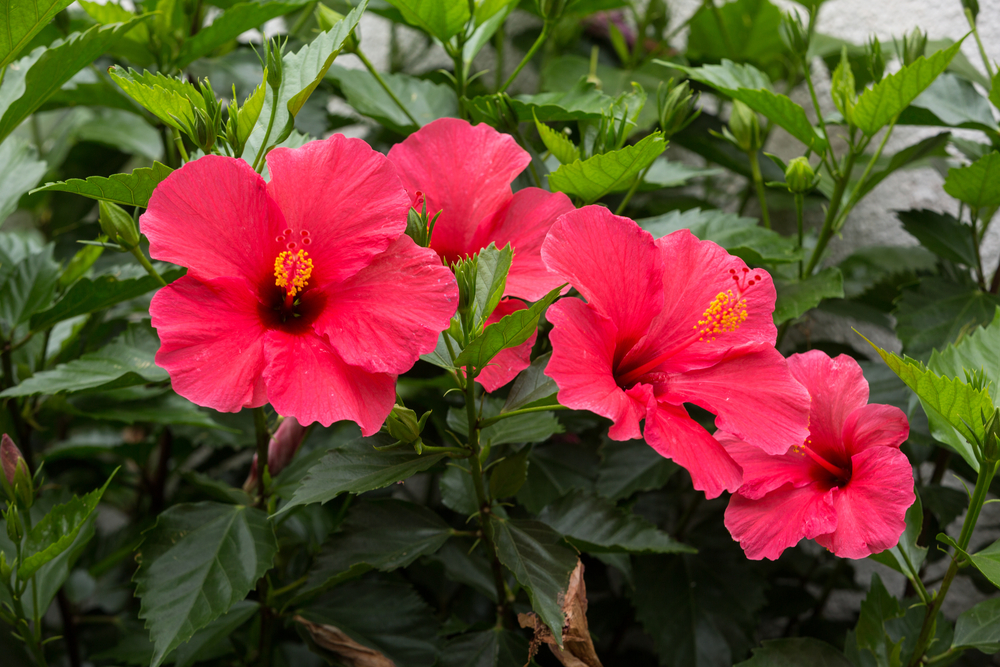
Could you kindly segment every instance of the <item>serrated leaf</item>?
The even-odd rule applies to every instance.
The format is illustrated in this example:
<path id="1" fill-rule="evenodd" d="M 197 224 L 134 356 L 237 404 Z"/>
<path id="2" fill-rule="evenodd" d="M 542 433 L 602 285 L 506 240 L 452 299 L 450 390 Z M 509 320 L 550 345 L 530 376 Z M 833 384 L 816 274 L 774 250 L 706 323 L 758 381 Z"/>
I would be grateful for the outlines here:
<path id="1" fill-rule="evenodd" d="M 910 105 L 947 67 L 960 48 L 963 39 L 946 49 L 938 51 L 928 58 L 922 56 L 909 65 L 903 67 L 897 72 L 884 78 L 871 89 L 867 90 L 860 95 L 854 108 L 853 123 L 866 134 L 872 136 Z"/>
<path id="2" fill-rule="evenodd" d="M 1000 652 L 1000 598 L 993 598 L 980 602 L 970 609 L 963 612 L 956 621 L 954 636 L 952 644 L 952 648 L 975 648 L 987 654 L 992 654 Z"/>
<path id="3" fill-rule="evenodd" d="M 140 618 L 145 620 L 155 647 L 151 667 L 157 667 L 171 651 L 192 637 L 196 632 L 224 614 L 236 603 L 243 600 L 272 565 L 277 549 L 277 542 L 266 513 L 258 509 L 234 505 L 205 502 L 201 503 L 175 505 L 160 515 L 154 528 L 147 532 L 139 553 L 139 568 L 135 576 L 136 594 L 141 600 Z"/>
<path id="4" fill-rule="evenodd" d="M 0 71 L 4 70 L 31 41 L 33 37 L 45 27 L 56 14 L 72 4 L 72 0 L 0 0 L 0 15 L 5 16 L 4 29 L 0 30 Z"/>
<path id="5" fill-rule="evenodd" d="M 507 630 L 496 628 L 491 630 L 462 634 L 448 641 L 442 653 L 439 665 L 443 667 L 524 667 L 524 658 L 529 652 L 528 642 L 521 634 Z"/>
<path id="6" fill-rule="evenodd" d="M 541 122 L 566 121 L 601 118 L 614 104 L 614 98 L 601 92 L 594 83 L 585 76 L 575 80 L 575 84 L 568 90 L 519 95 L 511 99 L 511 105 L 520 121 L 530 122 L 536 118 Z M 484 98 L 475 98 L 471 101 L 474 106 L 480 106 Z"/>
<path id="7" fill-rule="evenodd" d="M 22 195 L 30 190 L 44 175 L 48 168 L 47 163 L 38 159 L 37 149 L 26 140 L 18 137 L 9 137 L 0 144 L 0 221 L 4 220 L 15 211 Z"/>
<path id="8" fill-rule="evenodd" d="M 482 327 L 498 305 L 503 295 L 507 277 L 512 262 L 514 250 L 509 243 L 501 249 L 497 249 L 493 242 L 488 247 L 481 249 L 477 254 L 477 272 L 476 277 L 474 307 L 475 327 L 477 331 Z"/>
<path id="9" fill-rule="evenodd" d="M 581 550 L 590 553 L 696 553 L 695 549 L 677 541 L 641 517 L 618 507 L 612 501 L 587 492 L 578 491 L 560 499 L 544 508 L 537 518 L 565 537 L 569 542 Z"/>
<path id="10" fill-rule="evenodd" d="M 896 332 L 903 344 L 903 350 L 907 355 L 920 359 L 927 360 L 934 348 L 942 348 L 976 326 L 991 322 L 1000 300 L 997 296 L 981 290 L 973 283 L 960 284 L 938 276 L 922 277 L 917 284 L 904 287 L 893 314 L 897 321 Z"/>
<path id="11" fill-rule="evenodd" d="M 543 123 L 535 119 L 536 128 L 543 143 L 548 151 L 562 164 L 568 164 L 580 159 L 580 153 L 579 149 L 564 133 L 554 130 Z"/>
<path id="12" fill-rule="evenodd" d="M 167 372 L 155 365 L 154 356 L 159 347 L 159 339 L 148 324 L 135 324 L 111 343 L 97 351 L 84 354 L 79 358 L 50 370 L 40 372 L 1 393 L 0 397 L 25 396 L 44 394 L 71 393 L 90 390 L 108 390 L 142 384 L 170 381 Z"/>
<path id="13" fill-rule="evenodd" d="M 700 62 L 718 61 L 722 58 L 730 58 L 740 61 L 749 61 L 769 70 L 788 57 L 788 50 L 781 38 L 782 11 L 768 0 L 735 0 L 711 9 L 703 4 L 690 20 L 690 28 L 686 56 L 690 60 Z"/>
<path id="14" fill-rule="evenodd" d="M 753 649 L 753 657 L 738 664 L 734 667 L 796 667 L 808 665 L 810 667 L 852 667 L 852 663 L 839 651 L 829 644 L 811 637 L 798 637 L 763 641 L 762 647 Z"/>
<path id="15" fill-rule="evenodd" d="M 64 181 L 48 183 L 41 187 L 32 190 L 32 194 L 45 191 L 57 191 L 68 192 L 99 200 L 107 201 L 126 206 L 147 207 L 149 199 L 158 184 L 164 180 L 173 170 L 167 166 L 155 161 L 152 167 L 140 167 L 127 174 L 114 174 L 109 177 L 94 176 L 83 179 L 71 179 Z"/>
<path id="16" fill-rule="evenodd" d="M 486 529 L 490 529 L 500 562 L 512 572 L 520 585 L 526 589 L 534 611 L 551 630 L 557 641 L 561 645 L 564 616 L 561 606 L 562 596 L 566 590 L 570 575 L 578 562 L 574 551 L 560 544 L 560 536 L 545 524 L 529 520 L 505 520 L 492 513 Z"/>
<path id="17" fill-rule="evenodd" d="M 949 169 L 944 185 L 945 192 L 974 208 L 993 207 L 1000 205 L 1000 153 L 992 151 L 970 165 L 963 167 Z"/>
<path id="18" fill-rule="evenodd" d="M 497 499 L 507 498 L 516 494 L 525 483 L 527 474 L 528 458 L 530 449 L 526 448 L 519 452 L 506 457 L 490 469 L 489 484 L 490 497 Z"/>
<path id="19" fill-rule="evenodd" d="M 843 288 L 843 280 L 839 269 L 835 267 L 829 267 L 801 281 L 789 283 L 776 281 L 777 296 L 773 318 L 776 325 L 780 325 L 786 321 L 797 318 L 816 306 L 825 298 L 840 298 L 844 297 Z"/>
<path id="20" fill-rule="evenodd" d="M 860 617 L 855 631 L 858 647 L 870 651 L 880 665 L 899 664 L 899 644 L 892 641 L 886 631 L 885 622 L 903 616 L 905 612 L 896 599 L 885 588 L 878 574 L 873 573 L 871 586 L 865 600 L 861 602 Z M 890 659 L 893 655 L 897 656 L 895 662 Z"/>
<path id="21" fill-rule="evenodd" d="M 711 64 L 700 67 L 689 67 L 666 61 L 657 61 L 658 64 L 685 72 L 690 78 L 708 85 L 729 95 L 730 91 L 745 90 L 772 90 L 772 84 L 767 75 L 752 65 L 735 63 L 731 60 L 723 58 L 720 65 Z"/>
<path id="22" fill-rule="evenodd" d="M 596 490 L 598 494 L 614 501 L 628 498 L 637 492 L 662 488 L 679 467 L 670 460 L 663 457 L 642 440 L 616 441 L 605 439 L 600 449 L 601 461 L 598 473 Z"/>
<path id="23" fill-rule="evenodd" d="M 194 108 L 204 109 L 204 99 L 193 85 L 184 81 L 158 73 L 145 72 L 141 73 L 115 65 L 109 69 L 109 76 L 134 100 L 164 123 L 178 130 L 183 130 L 185 123 L 193 127 L 195 117 Z"/>
<path id="24" fill-rule="evenodd" d="M 609 193 L 623 191 L 629 189 L 635 180 L 666 148 L 667 142 L 659 132 L 649 135 L 634 145 L 630 145 L 607 153 L 595 155 L 589 158 L 562 165 L 554 172 L 549 174 L 549 185 L 552 190 L 578 197 L 588 204 L 596 201 Z"/>
<path id="25" fill-rule="evenodd" d="M 897 544 L 889 549 L 871 556 L 871 558 L 892 568 L 901 573 L 912 581 L 918 580 L 920 576 L 920 569 L 926 558 L 928 549 L 918 545 L 917 541 L 923 529 L 923 512 L 921 499 L 918 494 L 914 503 L 907 511 L 905 517 L 906 527 Z"/>
<path id="26" fill-rule="evenodd" d="M 391 4 L 399 10 L 407 22 L 444 42 L 462 30 L 471 16 L 469 9 L 469 3 L 465 0 L 388 0 Z"/>
<path id="27" fill-rule="evenodd" d="M 96 508 L 115 473 L 113 472 L 102 487 L 87 494 L 81 498 L 75 496 L 68 502 L 52 508 L 27 534 L 22 549 L 22 555 L 17 571 L 18 578 L 22 581 L 30 579 L 39 569 L 59 556 L 73 544 L 84 525 Z"/>
<path id="28" fill-rule="evenodd" d="M 553 380 L 543 373 L 551 356 L 550 352 L 535 358 L 529 367 L 520 373 L 515 379 L 500 413 L 513 411 L 550 396 L 558 392 L 558 387 Z"/>
<path id="29" fill-rule="evenodd" d="M 302 6 L 303 2 L 241 2 L 230 6 L 209 25 L 183 41 L 176 65 L 181 70 L 196 59 L 207 55 L 217 48 L 234 39 L 247 30 L 253 29 L 272 19 L 294 11 Z"/>
<path id="30" fill-rule="evenodd" d="M 532 448 L 529 458 L 528 480 L 517 495 L 518 502 L 534 514 L 539 513 L 548 504 L 577 489 L 588 491 L 594 491 L 599 460 L 592 450 L 564 442 L 554 442 Z"/>
<path id="31" fill-rule="evenodd" d="M 386 434 L 379 434 L 373 437 L 353 440 L 327 453 L 309 471 L 296 490 L 292 498 L 275 516 L 281 515 L 296 506 L 319 502 L 324 503 L 345 492 L 356 494 L 390 485 L 430 468 L 444 458 L 444 454 L 419 455 L 411 450 L 398 450 L 378 451 L 374 446 L 388 446 L 395 440 Z"/>
<path id="32" fill-rule="evenodd" d="M 483 444 L 494 445 L 541 442 L 564 430 L 553 412 L 540 411 L 506 417 L 481 430 L 480 439 Z M 460 435 L 468 435 L 468 419 L 467 412 L 464 407 L 449 410 L 447 422 L 449 428 Z M 482 417 L 486 419 L 495 417 L 501 414 L 501 401 L 487 396 L 482 407 Z"/>
<path id="33" fill-rule="evenodd" d="M 950 215 L 924 209 L 918 210 L 898 211 L 897 216 L 903 224 L 904 229 L 918 240 L 921 245 L 944 259 L 971 267 L 976 266 L 976 242 L 973 236 L 971 226 L 960 222 Z"/>
<path id="34" fill-rule="evenodd" d="M 546 309 L 559 297 L 562 286 L 555 288 L 540 300 L 526 309 L 517 310 L 484 329 L 483 333 L 472 341 L 455 359 L 455 366 L 464 367 L 471 366 L 477 369 L 482 369 L 502 350 L 520 345 L 528 340 L 537 327 L 539 319 Z"/>

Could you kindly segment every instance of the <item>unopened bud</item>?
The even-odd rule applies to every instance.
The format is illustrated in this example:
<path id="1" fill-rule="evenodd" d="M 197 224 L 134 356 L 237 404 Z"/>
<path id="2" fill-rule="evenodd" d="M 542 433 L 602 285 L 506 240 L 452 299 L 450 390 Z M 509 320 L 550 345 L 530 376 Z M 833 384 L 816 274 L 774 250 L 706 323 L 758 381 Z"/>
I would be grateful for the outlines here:
<path id="1" fill-rule="evenodd" d="M 660 84 L 657 92 L 658 110 L 660 126 L 664 134 L 668 138 L 681 131 L 697 118 L 701 111 L 695 107 L 701 94 L 696 95 L 691 92 L 689 84 L 686 80 L 676 86 L 671 78 L 668 82 Z"/>
<path id="2" fill-rule="evenodd" d="M 996 409 L 988 418 L 984 420 L 984 437 L 982 449 L 982 457 L 985 463 L 990 464 L 1000 461 L 1000 409 Z"/>
<path id="3" fill-rule="evenodd" d="M 425 424 L 431 413 L 429 410 L 418 419 L 414 410 L 396 404 L 387 419 L 385 425 L 386 429 L 391 436 L 401 443 L 413 444 L 419 454 L 422 445 L 421 434 L 424 428 Z"/>
<path id="4" fill-rule="evenodd" d="M 759 120 L 756 113 L 748 106 L 739 100 L 734 100 L 729 120 L 729 128 L 739 148 L 745 152 L 752 153 L 761 149 L 762 143 Z"/>
<path id="5" fill-rule="evenodd" d="M 870 75 L 875 83 L 879 83 L 883 79 L 885 68 L 885 62 L 880 43 L 877 37 L 873 36 L 866 45 L 866 66 Z"/>
<path id="6" fill-rule="evenodd" d="M 9 435 L 5 433 L 0 438 L 0 463 L 2 463 L 2 470 L 7 483 L 13 486 L 15 482 L 15 473 L 18 461 L 23 460 L 22 454 Z"/>
<path id="7" fill-rule="evenodd" d="M 546 21 L 556 21 L 561 17 L 566 5 L 566 0 L 537 0 L 539 13 Z"/>
<path id="8" fill-rule="evenodd" d="M 810 34 L 799 13 L 790 11 L 785 13 L 783 16 L 780 28 L 781 34 L 784 41 L 794 56 L 801 61 L 805 60 L 810 44 Z"/>
<path id="9" fill-rule="evenodd" d="M 134 220 L 126 211 L 116 204 L 101 199 L 99 203 L 99 219 L 101 228 L 111 241 L 117 243 L 127 250 L 131 250 L 139 244 L 140 236 Z"/>
<path id="10" fill-rule="evenodd" d="M 452 267 L 455 274 L 457 283 L 459 288 L 459 302 L 457 312 L 463 316 L 469 314 L 476 297 L 477 256 L 471 256 L 457 261 Z"/>
<path id="11" fill-rule="evenodd" d="M 190 132 L 191 138 L 199 148 L 201 148 L 206 154 L 210 152 L 216 141 L 217 134 L 216 129 L 216 121 L 199 108 L 195 107 L 194 110 L 195 120 Z"/>
<path id="12" fill-rule="evenodd" d="M 786 184 L 790 192 L 794 194 L 805 194 L 812 190 L 816 183 L 816 176 L 814 171 L 810 165 L 808 159 L 804 157 L 797 157 L 790 161 L 787 166 L 785 173 Z"/>
<path id="13" fill-rule="evenodd" d="M 23 536 L 23 527 L 21 521 L 20 515 L 16 506 L 12 503 L 4 514 L 6 529 L 8 538 L 17 545 Z"/>
<path id="14" fill-rule="evenodd" d="M 293 417 L 284 417 L 268 444 L 268 460 L 267 464 L 268 474 L 273 477 L 279 474 L 291 462 L 298 450 L 303 440 L 306 429 Z M 250 473 L 244 485 L 244 490 L 249 491 L 255 487 L 259 479 L 258 457 L 254 455 Z"/>
<path id="15" fill-rule="evenodd" d="M 13 569 L 11 564 L 7 562 L 6 554 L 0 550 L 0 585 L 5 586 L 9 584 Z"/>
<path id="16" fill-rule="evenodd" d="M 279 90 L 283 76 L 282 58 L 284 45 L 277 39 L 265 41 L 264 45 L 265 55 L 265 61 L 261 64 L 266 70 L 268 84 L 274 92 Z"/>
<path id="17" fill-rule="evenodd" d="M 920 30 L 919 27 L 915 27 L 908 35 L 904 33 L 901 39 L 901 44 L 894 41 L 896 45 L 897 54 L 901 59 L 904 66 L 908 66 L 924 55 L 928 38 L 927 33 Z"/>

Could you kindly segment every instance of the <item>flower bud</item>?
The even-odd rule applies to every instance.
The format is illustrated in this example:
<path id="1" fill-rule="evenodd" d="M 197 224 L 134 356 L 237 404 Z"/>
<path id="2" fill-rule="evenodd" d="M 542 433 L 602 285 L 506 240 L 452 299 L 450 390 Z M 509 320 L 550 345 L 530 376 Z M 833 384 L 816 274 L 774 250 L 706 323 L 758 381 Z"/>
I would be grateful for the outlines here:
<path id="1" fill-rule="evenodd" d="M 455 274 L 457 283 L 459 288 L 459 303 L 456 311 L 461 315 L 465 316 L 470 313 L 476 297 L 477 256 L 473 256 L 457 261 L 452 267 Z"/>
<path id="2" fill-rule="evenodd" d="M 0 584 L 5 586 L 9 583 L 13 570 L 12 565 L 7 561 L 5 552 L 0 551 L 0 580 Z"/>
<path id="3" fill-rule="evenodd" d="M 978 0 L 961 0 L 961 3 L 964 9 L 970 13 L 974 22 L 978 18 L 979 8 Z"/>
<path id="4" fill-rule="evenodd" d="M 418 419 L 414 411 L 397 403 L 386 420 L 385 427 L 389 434 L 396 439 L 398 443 L 412 444 L 418 453 L 421 453 L 422 443 L 421 434 L 431 411 L 426 412 Z"/>
<path id="5" fill-rule="evenodd" d="M 270 40 L 265 40 L 263 44 L 263 49 L 264 53 L 263 57 L 258 55 L 263 69 L 266 75 L 266 81 L 275 93 L 279 90 L 283 76 L 282 58 L 284 46 L 277 38 Z"/>
<path id="6" fill-rule="evenodd" d="M 984 463 L 991 464 L 1000 461 L 1000 409 L 996 409 L 988 418 L 984 419 L 984 439 L 982 445 L 982 457 Z"/>
<path id="7" fill-rule="evenodd" d="M 904 66 L 908 66 L 924 55 L 928 38 L 927 33 L 920 30 L 919 27 L 915 27 L 908 36 L 905 32 L 901 39 L 901 43 L 893 41 L 896 46 L 897 54 L 902 60 Z"/>
<path id="8" fill-rule="evenodd" d="M 883 77 L 885 69 L 885 62 L 880 43 L 877 37 L 873 36 L 866 45 L 866 67 L 874 82 L 877 83 L 881 81 Z"/>
<path id="9" fill-rule="evenodd" d="M 785 179 L 789 191 L 794 194 L 804 194 L 812 190 L 816 183 L 816 176 L 814 171 L 811 167 L 807 158 L 803 157 L 797 157 L 790 161 L 787 166 L 785 173 Z"/>
<path id="10" fill-rule="evenodd" d="M 268 458 L 267 467 L 269 475 L 276 476 L 291 462 L 298 450 L 303 440 L 306 430 L 294 417 L 284 417 L 268 444 Z M 249 492 L 256 486 L 259 479 L 259 472 L 257 456 L 255 455 L 252 463 L 250 472 L 243 488 Z"/>
<path id="11" fill-rule="evenodd" d="M 762 143 L 759 120 L 756 113 L 749 107 L 738 100 L 734 100 L 729 120 L 729 129 L 736 141 L 738 147 L 745 152 L 750 153 L 760 150 Z"/>
<path id="12" fill-rule="evenodd" d="M 15 479 L 15 473 L 18 461 L 23 460 L 22 454 L 9 435 L 5 433 L 0 438 L 0 463 L 2 463 L 2 470 L 7 483 L 13 486 Z"/>
<path id="13" fill-rule="evenodd" d="M 780 30 L 783 40 L 790 50 L 793 55 L 800 61 L 805 61 L 809 47 L 811 36 L 800 15 L 796 12 L 789 11 L 783 14 Z"/>
<path id="14" fill-rule="evenodd" d="M 561 17 L 566 5 L 566 0 L 537 0 L 537 4 L 540 16 L 547 21 L 556 21 Z"/>
<path id="15" fill-rule="evenodd" d="M 659 84 L 657 94 L 659 122 L 664 135 L 668 138 L 681 131 L 697 118 L 701 111 L 695 107 L 701 95 L 693 95 L 687 80 L 675 86 L 671 78 L 668 82 Z"/>
<path id="16" fill-rule="evenodd" d="M 216 124 L 212 118 L 199 108 L 194 107 L 195 120 L 190 135 L 195 144 L 206 153 L 210 152 L 216 141 Z"/>
<path id="17" fill-rule="evenodd" d="M 100 214 L 99 219 L 101 228 L 111 241 L 117 243 L 127 250 L 131 250 L 139 244 L 140 236 L 133 217 L 116 204 L 101 199 L 99 203 Z"/>
<path id="18" fill-rule="evenodd" d="M 15 505 L 12 503 L 4 514 L 7 535 L 10 540 L 15 543 L 19 543 L 24 533 L 19 512 Z"/>

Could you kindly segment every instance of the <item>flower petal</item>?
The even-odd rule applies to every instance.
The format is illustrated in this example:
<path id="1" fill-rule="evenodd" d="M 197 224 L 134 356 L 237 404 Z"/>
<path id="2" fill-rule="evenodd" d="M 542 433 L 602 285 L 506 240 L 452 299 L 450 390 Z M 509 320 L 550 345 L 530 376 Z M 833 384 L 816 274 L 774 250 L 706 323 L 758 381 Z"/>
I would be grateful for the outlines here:
<path id="1" fill-rule="evenodd" d="M 169 373 L 174 391 L 195 403 L 223 412 L 236 412 L 245 407 L 258 407 L 266 403 L 262 374 L 265 367 L 264 344 L 265 329 L 258 312 L 259 304 L 252 286 L 243 278 L 217 278 L 206 282 L 187 275 L 160 289 L 154 296 L 150 305 L 151 318 L 160 338 L 160 347 L 155 358 L 157 364 Z"/>
<path id="2" fill-rule="evenodd" d="M 639 422 L 645 417 L 647 409 L 645 402 L 637 402 L 618 387 L 612 374 L 612 369 L 617 331 L 613 322 L 577 298 L 566 298 L 558 301 L 548 309 L 546 316 L 554 326 L 549 336 L 554 350 L 545 372 L 559 386 L 558 399 L 561 404 L 574 409 L 585 409 L 613 420 L 615 424 L 610 433 L 613 440 L 627 440 L 641 437 Z"/>
<path id="3" fill-rule="evenodd" d="M 833 504 L 837 514 L 837 526 L 834 532 L 816 537 L 816 541 L 839 557 L 856 559 L 863 558 L 896 545 L 905 528 L 905 513 L 915 500 L 912 467 L 904 453 L 893 447 L 870 447 L 852 457 L 852 477 L 846 486 L 833 492 Z"/>
<path id="4" fill-rule="evenodd" d="M 484 387 L 487 392 L 492 392 L 510 382 L 521 371 L 530 365 L 531 350 L 537 337 L 537 330 L 521 345 L 503 350 L 493 358 L 475 379 Z M 503 299 L 485 323 L 487 327 L 497 322 L 505 316 L 528 307 L 524 302 L 516 299 Z"/>
<path id="5" fill-rule="evenodd" d="M 462 119 L 442 118 L 426 125 L 389 150 L 388 158 L 396 167 L 410 197 L 415 198 L 417 191 L 424 194 L 429 216 L 441 211 L 433 231 L 431 247 L 450 263 L 479 249 L 471 243 L 478 225 L 486 217 L 502 207 L 511 197 L 511 183 L 530 161 L 530 157 L 511 136 L 500 133 L 486 124 L 472 125 Z"/>
<path id="6" fill-rule="evenodd" d="M 345 362 L 373 373 L 399 374 L 409 370 L 421 355 L 434 349 L 441 331 L 447 327 L 457 307 L 458 291 L 454 276 L 433 251 L 416 245 L 409 237 L 404 235 L 394 240 L 386 251 L 376 256 L 369 265 L 342 283 L 330 286 L 326 291 L 326 306 L 312 327 L 319 333 L 326 336 Z"/>
<path id="7" fill-rule="evenodd" d="M 548 268 L 578 290 L 592 307 L 611 321 L 617 329 L 618 349 L 626 351 L 646 334 L 650 323 L 663 306 L 663 260 L 651 235 L 627 218 L 615 216 L 603 207 L 592 205 L 564 214 L 551 228 L 542 248 L 542 258 Z"/>
<path id="8" fill-rule="evenodd" d="M 848 416 L 843 429 L 843 441 L 847 452 L 853 455 L 871 447 L 883 446 L 899 448 L 909 435 L 909 423 L 903 411 L 894 406 L 878 404 L 870 404 L 855 410 Z"/>
<path id="9" fill-rule="evenodd" d="M 314 288 L 346 279 L 367 265 L 405 231 L 410 202 L 393 167 L 386 158 L 360 139 L 335 135 L 323 141 L 314 141 L 296 149 L 276 148 L 268 154 L 267 161 L 271 176 L 267 191 L 281 208 L 292 237 L 285 243 L 297 243 L 296 249 L 306 249 L 315 264 L 309 286 Z M 308 231 L 309 245 L 303 245 L 302 233 Z"/>
<path id="10" fill-rule="evenodd" d="M 346 419 L 356 422 L 360 426 L 363 435 L 368 436 L 377 432 L 390 412 L 395 400 L 395 376 L 383 373 L 370 373 L 361 368 L 347 364 L 334 349 L 312 332 L 297 335 L 273 329 L 265 336 L 264 343 L 267 365 L 264 371 L 268 400 L 279 414 L 295 417 L 303 426 L 318 421 L 324 426 Z"/>
<path id="11" fill-rule="evenodd" d="M 683 407 L 661 402 L 647 414 L 644 437 L 653 448 L 664 457 L 672 459 L 690 473 L 694 488 L 705 492 L 706 498 L 716 498 L 723 490 L 734 492 L 739 488 L 742 478 L 741 468 L 718 442 L 700 425 L 691 418 Z"/>
<path id="12" fill-rule="evenodd" d="M 545 267 L 541 257 L 542 244 L 551 226 L 560 216 L 574 208 L 568 197 L 562 193 L 553 193 L 537 188 L 525 188 L 515 193 L 507 205 L 481 221 L 471 245 L 476 248 L 487 247 L 492 241 L 499 249 L 511 243 L 514 251 L 513 262 L 508 275 L 505 294 L 522 298 L 528 301 L 537 301 L 564 281 Z"/>
<path id="13" fill-rule="evenodd" d="M 766 494 L 787 484 L 799 488 L 828 477 L 824 470 L 803 452 L 790 451 L 786 454 L 770 455 L 758 447 L 748 444 L 731 433 L 719 430 L 713 435 L 743 470 L 743 481 L 738 492 L 749 499 L 758 499 Z"/>
<path id="14" fill-rule="evenodd" d="M 277 245 L 274 240 L 285 225 L 281 212 L 268 195 L 263 179 L 243 160 L 210 155 L 188 163 L 171 173 L 153 192 L 147 209 L 140 219 L 140 228 L 150 241 L 150 254 L 153 258 L 187 267 L 191 276 L 207 280 L 220 277 L 244 277 L 255 286 L 272 277 Z"/>
<path id="15" fill-rule="evenodd" d="M 665 374 L 664 395 L 658 394 L 658 398 L 674 404 L 692 402 L 717 414 L 716 426 L 720 429 L 734 434 L 750 444 L 759 447 L 769 454 L 783 454 L 793 445 L 801 444 L 808 436 L 809 397 L 804 388 L 793 379 L 783 357 L 773 347 L 762 345 L 752 351 L 734 350 L 718 363 L 708 368 L 677 374 Z"/>
<path id="16" fill-rule="evenodd" d="M 837 518 L 831 499 L 834 490 L 825 490 L 816 484 L 797 488 L 789 484 L 772 491 L 759 499 L 750 499 L 739 493 L 733 495 L 725 513 L 725 525 L 735 540 L 739 541 L 748 559 L 754 560 L 767 559 L 776 560 L 786 548 L 794 546 L 803 538 L 812 538 L 837 528 Z"/>

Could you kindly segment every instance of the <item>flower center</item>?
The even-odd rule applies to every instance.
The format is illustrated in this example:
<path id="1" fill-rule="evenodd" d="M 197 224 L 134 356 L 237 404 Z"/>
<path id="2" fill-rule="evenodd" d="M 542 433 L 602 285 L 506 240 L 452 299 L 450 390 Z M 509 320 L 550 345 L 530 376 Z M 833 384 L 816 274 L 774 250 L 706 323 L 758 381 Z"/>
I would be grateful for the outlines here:
<path id="1" fill-rule="evenodd" d="M 832 463 L 824 458 L 810 447 L 812 440 L 808 438 L 802 445 L 796 445 L 791 448 L 792 452 L 801 454 L 809 457 L 820 466 L 833 475 L 840 487 L 850 481 L 851 475 L 850 463 L 846 468 Z"/>
<path id="2" fill-rule="evenodd" d="M 287 250 L 280 253 L 275 260 L 274 268 L 275 284 L 285 290 L 285 305 L 288 309 L 293 305 L 295 296 L 308 286 L 308 281 L 312 274 L 313 268 L 313 260 L 309 258 L 306 250 L 293 251 Z"/>

